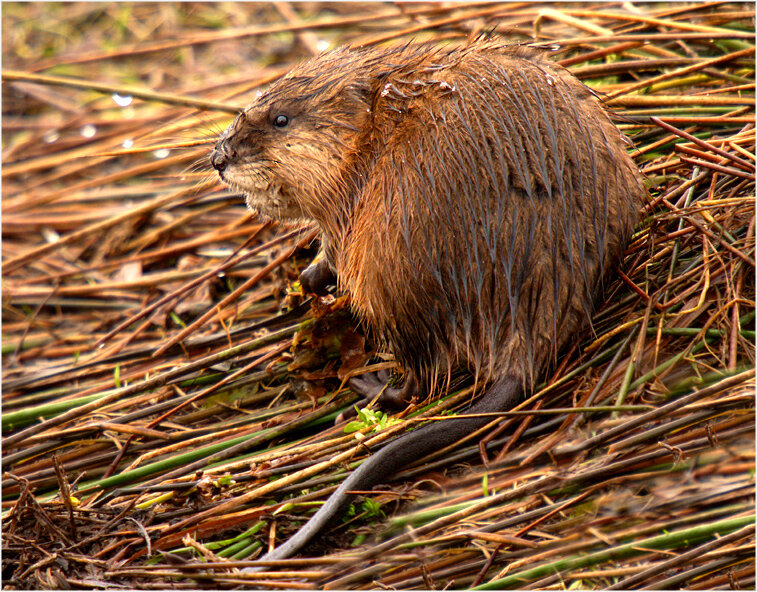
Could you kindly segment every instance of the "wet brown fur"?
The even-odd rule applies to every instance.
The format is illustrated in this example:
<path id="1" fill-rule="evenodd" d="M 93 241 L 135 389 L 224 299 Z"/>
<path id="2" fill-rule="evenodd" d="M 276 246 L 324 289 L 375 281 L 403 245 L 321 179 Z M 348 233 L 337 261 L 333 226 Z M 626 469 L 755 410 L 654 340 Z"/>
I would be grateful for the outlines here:
<path id="1" fill-rule="evenodd" d="M 229 184 L 247 192 L 250 206 L 276 218 L 316 220 L 322 231 L 326 254 L 342 288 L 350 292 L 354 309 L 426 388 L 455 366 L 468 367 L 482 383 L 510 374 L 531 385 L 588 319 L 603 276 L 630 237 L 644 191 L 638 171 L 626 153 L 627 143 L 592 92 L 566 70 L 549 62 L 541 51 L 480 40 L 459 48 L 412 44 L 389 48 L 341 49 L 321 55 L 294 68 L 246 109 L 224 134 L 215 151 L 230 163 L 222 175 Z M 289 118 L 288 126 L 279 130 L 271 122 L 281 113 Z"/>

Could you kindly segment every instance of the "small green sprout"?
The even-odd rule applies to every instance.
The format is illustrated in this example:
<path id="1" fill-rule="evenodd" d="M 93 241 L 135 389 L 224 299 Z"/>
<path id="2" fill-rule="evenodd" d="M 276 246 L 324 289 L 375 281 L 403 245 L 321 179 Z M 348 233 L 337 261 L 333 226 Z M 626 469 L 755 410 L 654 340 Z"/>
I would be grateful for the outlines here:
<path id="1" fill-rule="evenodd" d="M 358 418 L 350 422 L 344 427 L 344 432 L 348 434 L 370 427 L 374 431 L 378 431 L 399 423 L 401 420 L 387 416 L 385 413 L 367 408 L 359 409 L 355 406 Z"/>

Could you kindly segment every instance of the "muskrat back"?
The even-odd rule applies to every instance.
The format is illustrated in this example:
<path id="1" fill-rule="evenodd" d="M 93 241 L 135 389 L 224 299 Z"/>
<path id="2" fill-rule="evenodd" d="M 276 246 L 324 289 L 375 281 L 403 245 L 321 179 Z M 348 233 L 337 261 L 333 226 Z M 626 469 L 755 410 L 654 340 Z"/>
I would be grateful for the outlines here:
<path id="1" fill-rule="evenodd" d="M 321 55 L 298 66 L 245 109 L 219 140 L 210 160 L 225 182 L 245 193 L 250 207 L 277 218 L 314 220 L 321 229 L 326 259 L 359 315 L 425 390 L 456 367 L 467 367 L 481 384 L 491 384 L 486 411 L 510 407 L 520 386 L 528 389 L 588 321 L 603 275 L 620 254 L 632 232 L 644 191 L 639 172 L 626 152 L 627 142 L 593 93 L 566 70 L 549 62 L 542 51 L 477 39 L 461 48 L 414 44 L 385 48 L 344 48 Z M 416 431 L 398 441 L 434 441 L 413 449 L 416 456 L 450 439 L 439 427 Z M 388 453 L 371 457 L 371 463 L 389 466 L 378 478 L 397 466 Z M 412 455 L 399 444 L 392 453 L 407 461 Z M 349 483 L 358 490 L 373 481 L 367 476 Z M 482 421 L 464 424 L 474 430 Z"/>

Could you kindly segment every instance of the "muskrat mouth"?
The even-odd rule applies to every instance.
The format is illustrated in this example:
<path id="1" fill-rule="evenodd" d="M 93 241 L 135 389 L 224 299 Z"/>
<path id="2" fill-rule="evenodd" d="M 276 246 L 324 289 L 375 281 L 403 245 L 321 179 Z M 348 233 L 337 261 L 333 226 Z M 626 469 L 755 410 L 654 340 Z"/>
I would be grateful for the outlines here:
<path id="1" fill-rule="evenodd" d="M 297 201 L 286 189 L 279 179 L 276 179 L 272 171 L 265 166 L 255 162 L 240 162 L 227 167 L 222 173 L 222 179 L 230 188 L 243 194 L 248 209 L 264 216 L 283 221 L 292 220 L 301 220 L 305 218 L 302 209 Z"/>
<path id="2" fill-rule="evenodd" d="M 242 177 L 233 176 L 227 182 L 232 189 L 242 192 L 248 209 L 259 214 L 279 220 L 298 220 L 304 217 L 301 209 L 292 198 L 285 193 L 279 183 L 272 182 L 259 175 L 253 177 L 246 175 Z"/>
<path id="3" fill-rule="evenodd" d="M 261 210 L 265 210 L 267 205 L 279 207 L 282 200 L 280 198 L 281 193 L 279 187 L 269 185 L 264 187 L 245 188 L 241 188 L 244 194 L 247 205 L 252 209 Z"/>
<path id="4" fill-rule="evenodd" d="M 220 175 L 223 181 L 228 185 L 234 189 L 245 193 L 249 192 L 264 193 L 269 192 L 272 185 L 270 178 L 262 169 L 244 166 L 234 165 L 229 167 L 224 171 Z"/>

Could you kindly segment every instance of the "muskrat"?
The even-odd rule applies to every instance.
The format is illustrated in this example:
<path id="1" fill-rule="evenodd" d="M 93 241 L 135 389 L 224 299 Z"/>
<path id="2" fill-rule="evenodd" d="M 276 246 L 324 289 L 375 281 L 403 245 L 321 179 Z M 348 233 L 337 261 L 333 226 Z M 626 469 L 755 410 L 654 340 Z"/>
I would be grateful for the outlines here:
<path id="1" fill-rule="evenodd" d="M 354 311 L 404 367 L 412 394 L 429 392 L 456 368 L 469 369 L 484 392 L 469 413 L 501 412 L 512 408 L 557 357 L 557 353 L 586 327 L 605 274 L 617 260 L 632 233 L 645 192 L 640 174 L 625 149 L 628 143 L 593 92 L 537 49 L 478 39 L 456 47 L 419 43 L 390 47 L 336 49 L 297 66 L 243 110 L 218 140 L 209 160 L 226 184 L 245 193 L 249 207 L 277 219 L 315 221 L 321 232 L 324 258 L 303 272 L 303 283 L 315 290 L 334 273 L 340 289 L 348 291 Z M 464 417 L 426 425 L 391 442 L 354 471 L 300 531 L 262 559 L 280 559 L 294 554 L 348 502 L 350 490 L 367 490 L 417 459 L 454 442 L 492 419 Z"/>

